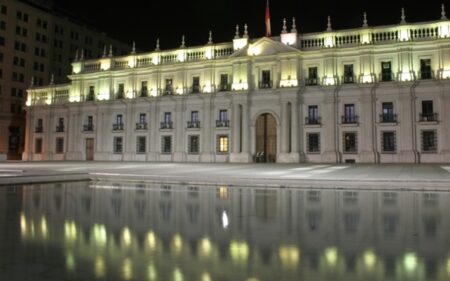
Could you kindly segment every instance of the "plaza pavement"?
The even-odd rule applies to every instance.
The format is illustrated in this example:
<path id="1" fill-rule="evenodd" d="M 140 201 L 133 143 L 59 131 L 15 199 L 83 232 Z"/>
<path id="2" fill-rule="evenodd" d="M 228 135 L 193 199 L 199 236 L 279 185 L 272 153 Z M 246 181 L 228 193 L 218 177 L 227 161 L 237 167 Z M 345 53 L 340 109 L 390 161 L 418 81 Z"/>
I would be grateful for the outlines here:
<path id="1" fill-rule="evenodd" d="M 2 162 L 0 166 L 0 185 L 24 184 L 61 181 L 86 180 L 149 182 L 162 182 L 196 184 L 283 187 L 314 187 L 337 188 L 354 188 L 419 189 L 450 190 L 450 164 L 333 164 L 221 164 L 199 163 L 154 163 L 132 162 Z"/>

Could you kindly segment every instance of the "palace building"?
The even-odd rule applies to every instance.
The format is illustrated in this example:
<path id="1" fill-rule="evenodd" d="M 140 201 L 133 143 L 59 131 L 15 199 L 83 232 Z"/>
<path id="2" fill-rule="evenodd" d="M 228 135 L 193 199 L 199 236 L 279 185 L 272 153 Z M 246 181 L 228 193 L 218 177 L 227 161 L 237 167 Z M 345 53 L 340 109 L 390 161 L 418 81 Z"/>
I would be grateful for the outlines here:
<path id="1" fill-rule="evenodd" d="M 23 160 L 45 160 L 154 161 L 194 162 L 363 163 L 411 163 L 450 162 L 450 67 L 450 23 L 442 6 L 441 18 L 435 21 L 418 23 L 407 23 L 403 9 L 400 24 L 370 28 L 365 14 L 362 27 L 346 30 L 334 31 L 329 17 L 326 31 L 309 34 L 298 34 L 294 18 L 290 29 L 285 21 L 280 35 L 255 39 L 249 38 L 247 25 L 243 31 L 237 27 L 234 39 L 229 43 L 214 44 L 210 32 L 209 41 L 204 46 L 186 47 L 184 35 L 179 49 L 161 51 L 158 43 L 154 52 L 137 53 L 133 50 L 128 56 L 115 56 L 111 51 L 100 59 L 86 60 L 79 57 L 73 61 L 69 84 L 51 84 L 45 87 L 32 86 L 28 91 L 26 141 Z"/>

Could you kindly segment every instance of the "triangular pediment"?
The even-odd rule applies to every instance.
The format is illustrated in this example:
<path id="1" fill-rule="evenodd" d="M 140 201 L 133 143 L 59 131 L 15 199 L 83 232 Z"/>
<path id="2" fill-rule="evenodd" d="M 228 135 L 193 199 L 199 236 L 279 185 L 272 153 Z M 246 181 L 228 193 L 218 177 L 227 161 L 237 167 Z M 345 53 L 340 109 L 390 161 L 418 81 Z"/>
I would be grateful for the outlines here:
<path id="1" fill-rule="evenodd" d="M 264 37 L 254 42 L 250 43 L 244 48 L 234 53 L 231 57 L 235 57 L 258 56 L 268 56 L 280 54 L 285 53 L 299 52 L 299 50 L 275 40 L 270 38 Z"/>

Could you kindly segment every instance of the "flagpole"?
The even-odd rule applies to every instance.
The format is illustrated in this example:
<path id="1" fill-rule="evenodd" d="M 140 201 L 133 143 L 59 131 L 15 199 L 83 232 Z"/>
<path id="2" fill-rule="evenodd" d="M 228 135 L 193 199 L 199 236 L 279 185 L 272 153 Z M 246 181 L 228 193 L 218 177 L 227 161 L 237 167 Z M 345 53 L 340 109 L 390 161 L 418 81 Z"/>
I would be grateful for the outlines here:
<path id="1" fill-rule="evenodd" d="M 270 37 L 271 35 L 271 30 L 270 13 L 269 0 L 267 0 L 266 5 L 265 23 L 266 25 L 266 37 Z"/>

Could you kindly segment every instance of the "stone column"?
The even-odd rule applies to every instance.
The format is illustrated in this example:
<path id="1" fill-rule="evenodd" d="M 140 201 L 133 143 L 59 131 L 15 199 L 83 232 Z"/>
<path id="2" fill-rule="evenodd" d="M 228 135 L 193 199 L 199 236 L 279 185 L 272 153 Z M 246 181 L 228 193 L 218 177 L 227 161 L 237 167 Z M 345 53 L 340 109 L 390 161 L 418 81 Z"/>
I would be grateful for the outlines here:
<path id="1" fill-rule="evenodd" d="M 186 109 L 184 105 L 185 101 L 183 95 L 175 98 L 176 103 L 175 116 L 175 121 L 174 148 L 173 161 L 178 162 L 185 162 L 186 158 L 185 137 L 186 139 L 185 130 L 185 126 L 186 122 L 184 116 L 185 118 L 185 109 Z"/>
<path id="2" fill-rule="evenodd" d="M 200 142 L 201 149 L 200 162 L 213 162 L 212 140 L 213 142 L 214 138 L 212 133 L 212 129 L 215 121 L 214 106 L 212 106 L 211 95 L 212 94 L 208 94 L 203 96 L 203 112 L 201 121 L 200 126 L 201 124 L 201 144 Z"/>

